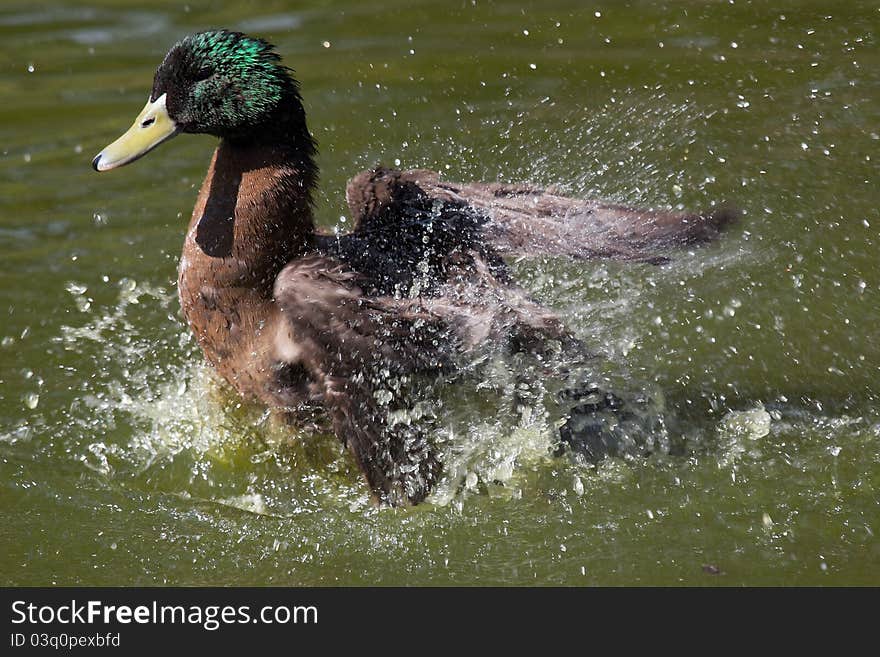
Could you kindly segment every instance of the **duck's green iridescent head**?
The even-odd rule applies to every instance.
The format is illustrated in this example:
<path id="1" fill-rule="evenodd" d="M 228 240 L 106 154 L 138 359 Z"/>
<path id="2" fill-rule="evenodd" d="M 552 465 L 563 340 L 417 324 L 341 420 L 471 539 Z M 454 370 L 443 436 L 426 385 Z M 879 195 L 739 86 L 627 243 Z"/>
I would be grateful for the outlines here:
<path id="1" fill-rule="evenodd" d="M 283 123 L 288 132 L 291 120 L 301 122 L 301 132 L 307 133 L 298 87 L 269 42 L 236 32 L 216 30 L 189 35 L 171 48 L 156 72 L 149 101 L 128 132 L 98 155 L 93 162 L 94 169 L 101 171 L 127 164 L 178 133 L 205 133 L 228 139 L 253 140 L 267 133 L 277 132 Z"/>
<path id="2" fill-rule="evenodd" d="M 270 118 L 281 101 L 296 91 L 287 69 L 279 64 L 279 57 L 268 42 L 239 33 L 226 31 L 209 31 L 188 36 L 171 48 L 155 75 L 151 98 L 154 101 L 166 93 L 166 109 L 181 131 L 213 134 L 218 136 L 245 133 Z"/>

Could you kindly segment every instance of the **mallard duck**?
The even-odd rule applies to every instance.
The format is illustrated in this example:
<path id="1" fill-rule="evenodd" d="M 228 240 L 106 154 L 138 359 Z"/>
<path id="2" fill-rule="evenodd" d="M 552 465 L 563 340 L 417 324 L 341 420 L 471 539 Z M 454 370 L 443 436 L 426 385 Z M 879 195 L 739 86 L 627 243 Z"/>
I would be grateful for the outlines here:
<path id="1" fill-rule="evenodd" d="M 655 262 L 665 260 L 668 247 L 709 240 L 732 218 L 728 213 L 692 214 L 645 211 L 568 197 L 526 185 L 444 182 L 436 172 L 379 168 L 356 175 L 346 189 L 354 226 L 350 234 L 334 237 L 315 230 L 311 201 L 317 178 L 316 144 L 308 129 L 298 85 L 269 42 L 237 32 L 218 30 L 190 35 L 173 45 L 157 69 L 149 99 L 129 130 L 93 158 L 93 169 L 106 172 L 132 162 L 181 133 L 205 133 L 220 138 L 192 213 L 179 264 L 178 289 L 182 310 L 208 362 L 241 395 L 289 412 L 320 406 L 338 437 L 351 451 L 377 501 L 411 505 L 426 498 L 443 467 L 420 426 L 390 420 L 390 411 L 405 403 L 408 382 L 454 369 L 460 357 L 488 344 L 504 349 L 535 350 L 550 341 L 568 344 L 576 342 L 555 313 L 533 300 L 512 278 L 505 256 L 607 257 Z"/>

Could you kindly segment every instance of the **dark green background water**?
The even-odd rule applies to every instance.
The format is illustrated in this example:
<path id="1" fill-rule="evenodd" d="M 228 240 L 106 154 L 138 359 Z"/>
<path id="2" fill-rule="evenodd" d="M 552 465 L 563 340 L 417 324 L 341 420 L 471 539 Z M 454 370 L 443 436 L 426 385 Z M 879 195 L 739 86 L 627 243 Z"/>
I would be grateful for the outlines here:
<path id="1" fill-rule="evenodd" d="M 154 0 L 138 9 L 121 0 L 39 3 L 4 0 L 0 19 L 0 584 L 880 584 L 880 448 L 878 304 L 880 89 L 876 2 L 855 1 L 454 2 L 230 2 Z M 290 434 L 213 383 L 181 322 L 174 283 L 183 230 L 214 142 L 208 137 L 180 137 L 131 167 L 99 176 L 88 166 L 93 155 L 127 127 L 146 99 L 155 67 L 171 43 L 189 32 L 221 25 L 271 38 L 299 77 L 322 165 L 321 223 L 344 226 L 343 186 L 348 176 L 379 161 L 440 169 L 453 179 L 519 179 L 558 184 L 571 193 L 646 205 L 698 208 L 723 200 L 743 208 L 743 222 L 718 245 L 681 255 L 664 267 L 600 262 L 518 265 L 519 275 L 622 373 L 659 384 L 694 448 L 688 456 L 609 462 L 596 470 L 548 455 L 552 433 L 537 407 L 516 423 L 497 409 L 479 412 L 463 401 L 447 411 L 468 428 L 455 437 L 454 474 L 430 504 L 413 509 L 374 509 L 353 467 L 331 437 L 290 438 Z M 772 413 L 768 436 L 754 427 L 767 417 L 760 403 Z"/>

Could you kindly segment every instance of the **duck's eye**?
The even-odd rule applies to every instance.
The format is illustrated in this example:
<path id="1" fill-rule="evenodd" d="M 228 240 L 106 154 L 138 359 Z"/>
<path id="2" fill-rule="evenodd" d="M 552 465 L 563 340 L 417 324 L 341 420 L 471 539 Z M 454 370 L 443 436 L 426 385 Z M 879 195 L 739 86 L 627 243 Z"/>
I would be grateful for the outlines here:
<path id="1" fill-rule="evenodd" d="M 142 122 L 141 125 L 142 128 L 145 128 L 151 125 L 156 121 L 155 117 L 150 117 Z"/>
<path id="2" fill-rule="evenodd" d="M 213 70 L 206 68 L 199 70 L 195 76 L 194 81 L 199 82 L 205 80 L 209 78 L 214 74 Z"/>

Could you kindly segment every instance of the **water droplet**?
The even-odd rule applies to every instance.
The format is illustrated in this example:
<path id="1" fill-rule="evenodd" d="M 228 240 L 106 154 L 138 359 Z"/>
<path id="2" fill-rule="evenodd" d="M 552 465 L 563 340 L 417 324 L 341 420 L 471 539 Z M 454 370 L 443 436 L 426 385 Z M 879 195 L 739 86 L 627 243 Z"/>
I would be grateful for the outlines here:
<path id="1" fill-rule="evenodd" d="M 137 285 L 136 281 L 130 278 L 124 277 L 119 281 L 118 285 L 121 291 L 131 293 L 136 289 Z"/>
<path id="2" fill-rule="evenodd" d="M 721 433 L 730 436 L 738 436 L 755 440 L 765 437 L 770 433 L 772 417 L 760 403 L 754 409 L 739 411 L 730 411 L 720 420 L 718 428 Z"/>
<path id="3" fill-rule="evenodd" d="M 88 290 L 87 286 L 81 284 L 73 281 L 69 281 L 65 286 L 66 291 L 75 296 L 79 296 L 84 294 Z"/>
<path id="4" fill-rule="evenodd" d="M 36 393 L 28 393 L 24 398 L 24 403 L 26 407 L 32 410 L 38 406 L 39 400 L 39 395 Z"/>

